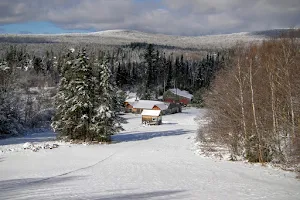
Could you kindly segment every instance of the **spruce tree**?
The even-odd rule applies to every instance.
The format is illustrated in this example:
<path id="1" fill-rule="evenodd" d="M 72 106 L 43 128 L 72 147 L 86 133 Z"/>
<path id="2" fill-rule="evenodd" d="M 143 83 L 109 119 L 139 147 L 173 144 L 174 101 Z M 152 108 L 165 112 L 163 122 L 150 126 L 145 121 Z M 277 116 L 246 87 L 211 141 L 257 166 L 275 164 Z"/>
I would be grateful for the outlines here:
<path id="1" fill-rule="evenodd" d="M 166 89 L 168 89 L 172 88 L 173 73 L 172 70 L 172 61 L 170 57 L 169 58 L 167 62 L 168 74 L 167 78 L 167 82 Z"/>
<path id="2" fill-rule="evenodd" d="M 96 93 L 95 95 L 99 105 L 95 109 L 95 114 L 92 119 L 93 124 L 91 129 L 95 134 L 95 138 L 99 141 L 110 141 L 112 137 L 110 136 L 123 129 L 120 124 L 121 118 L 118 117 L 113 107 L 114 103 L 114 94 L 116 94 L 113 86 L 110 81 L 111 74 L 108 65 L 108 59 L 104 57 L 103 63 L 98 66 L 97 76 Z"/>
<path id="3" fill-rule="evenodd" d="M 144 96 L 145 99 L 151 99 L 152 97 L 152 95 L 151 95 L 154 89 L 156 76 L 155 71 L 155 64 L 156 56 L 154 46 L 151 44 L 149 44 L 147 48 L 144 56 L 145 62 L 147 69 L 147 81 L 145 86 L 146 90 Z"/>
<path id="4" fill-rule="evenodd" d="M 56 109 L 57 111 L 53 121 L 52 125 L 55 131 L 59 133 L 59 136 L 66 136 L 72 139 L 76 139 L 85 140 L 90 137 L 89 129 L 93 105 L 93 82 L 92 69 L 89 63 L 89 59 L 86 54 L 85 50 L 83 50 L 74 58 L 73 52 L 71 52 L 67 55 L 65 63 L 62 70 L 62 77 L 59 86 L 59 90 L 56 96 Z"/>
<path id="5" fill-rule="evenodd" d="M 70 123 L 67 123 L 68 118 L 72 116 L 67 116 L 66 114 L 68 110 L 71 106 L 70 99 L 72 96 L 72 91 L 68 91 L 68 87 L 72 77 L 72 72 L 71 67 L 73 64 L 74 60 L 74 56 L 72 52 L 70 52 L 65 56 L 63 65 L 60 68 L 60 73 L 61 79 L 60 79 L 58 91 L 55 97 L 55 106 L 56 112 L 51 125 L 55 132 L 57 132 L 59 138 L 64 137 L 69 137 L 69 139 L 75 139 L 75 138 L 72 133 L 73 133 L 73 128 L 74 124 Z"/>
<path id="6" fill-rule="evenodd" d="M 121 79 L 122 79 L 121 69 L 121 65 L 119 62 L 118 67 L 116 74 L 116 78 L 115 78 L 117 86 L 120 87 L 122 87 L 122 83 L 123 84 Z"/>
<path id="7" fill-rule="evenodd" d="M 114 90 L 110 82 L 110 72 L 108 68 L 108 61 L 106 58 L 101 65 L 97 63 L 92 63 L 87 56 L 84 50 L 74 58 L 73 53 L 69 53 L 67 57 L 66 62 L 62 70 L 62 78 L 59 87 L 59 91 L 56 97 L 56 109 L 57 111 L 52 125 L 55 131 L 59 133 L 59 136 L 66 136 L 70 139 L 89 140 L 106 141 L 110 141 L 110 136 L 120 130 L 121 128 L 118 117 L 113 109 L 113 100 L 112 95 Z"/>

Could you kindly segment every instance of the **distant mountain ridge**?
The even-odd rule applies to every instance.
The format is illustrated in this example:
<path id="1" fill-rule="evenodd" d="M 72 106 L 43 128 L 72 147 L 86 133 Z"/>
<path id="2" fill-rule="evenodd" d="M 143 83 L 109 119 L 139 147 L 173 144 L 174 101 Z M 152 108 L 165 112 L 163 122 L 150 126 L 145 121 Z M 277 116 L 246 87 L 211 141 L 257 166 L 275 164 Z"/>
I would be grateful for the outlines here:
<path id="1" fill-rule="evenodd" d="M 196 36 L 178 36 L 152 33 L 148 33 L 132 30 L 121 30 L 109 30 L 97 32 L 85 33 L 50 34 L 0 34 L 0 42 L 13 43 L 84 43 L 92 43 L 110 45 L 125 45 L 134 42 L 140 42 L 151 43 L 159 45 L 174 46 L 176 47 L 202 49 L 223 48 L 231 47 L 239 41 L 244 42 L 258 42 L 271 37 L 276 37 L 293 30 L 300 30 L 298 29 L 279 29 L 251 32 L 246 32 L 227 34 Z"/>
<path id="2" fill-rule="evenodd" d="M 253 35 L 269 37 L 273 37 L 288 36 L 290 34 L 298 38 L 300 38 L 300 28 L 294 28 L 296 29 L 288 28 L 286 29 L 273 29 L 269 30 L 259 31 L 250 32 L 249 34 Z"/>

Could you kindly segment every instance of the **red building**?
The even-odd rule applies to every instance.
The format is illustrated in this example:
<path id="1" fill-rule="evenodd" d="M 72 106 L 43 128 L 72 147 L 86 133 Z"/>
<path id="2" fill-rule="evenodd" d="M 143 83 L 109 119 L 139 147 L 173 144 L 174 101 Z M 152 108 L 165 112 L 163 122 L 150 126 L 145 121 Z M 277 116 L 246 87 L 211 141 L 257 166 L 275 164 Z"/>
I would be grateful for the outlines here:
<path id="1" fill-rule="evenodd" d="M 164 95 L 164 101 L 170 103 L 180 103 L 184 105 L 190 104 L 193 97 L 194 96 L 187 91 L 178 89 L 171 89 L 167 91 L 166 91 Z"/>

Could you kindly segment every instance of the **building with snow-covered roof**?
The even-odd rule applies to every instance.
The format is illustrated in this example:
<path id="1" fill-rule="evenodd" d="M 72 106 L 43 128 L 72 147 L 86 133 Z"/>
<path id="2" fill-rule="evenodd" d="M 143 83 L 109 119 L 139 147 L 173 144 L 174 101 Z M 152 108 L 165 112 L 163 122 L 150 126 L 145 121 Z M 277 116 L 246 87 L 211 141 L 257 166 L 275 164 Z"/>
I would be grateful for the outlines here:
<path id="1" fill-rule="evenodd" d="M 126 112 L 132 112 L 133 106 L 135 103 L 135 102 L 139 101 L 139 98 L 137 97 L 129 97 L 131 98 L 127 98 L 124 103 L 125 111 Z"/>
<path id="2" fill-rule="evenodd" d="M 153 110 L 151 109 L 160 110 L 162 111 L 168 109 L 168 104 L 163 102 L 158 101 L 142 100 L 138 100 L 140 101 L 136 101 L 131 105 L 133 106 L 132 111 L 132 112 L 137 113 L 141 113 L 144 109 Z"/>
<path id="3" fill-rule="evenodd" d="M 160 125 L 162 122 L 162 111 L 160 110 L 147 110 L 145 108 L 141 114 L 142 116 L 142 122 L 143 124 L 156 125 Z"/>
<path id="4" fill-rule="evenodd" d="M 144 109 L 149 110 L 161 110 L 163 115 L 167 114 L 171 114 L 181 112 L 181 107 L 179 104 L 169 103 L 159 101 L 143 100 L 137 100 L 133 101 L 126 101 L 125 104 L 125 112 L 140 113 L 142 113 Z"/>
<path id="5" fill-rule="evenodd" d="M 164 100 L 165 102 L 174 103 L 180 103 L 184 105 L 186 105 L 190 103 L 193 97 L 194 96 L 187 91 L 178 89 L 179 88 L 173 88 L 175 89 L 170 89 L 164 93 Z"/>
<path id="6" fill-rule="evenodd" d="M 125 102 L 129 102 L 127 103 L 131 102 L 131 103 L 139 100 L 139 98 L 137 97 L 133 98 L 130 98 L 125 100 Z"/>
<path id="7" fill-rule="evenodd" d="M 156 105 L 158 105 L 163 104 L 164 106 L 164 102 L 157 101 L 145 100 L 138 100 L 140 101 L 136 101 L 134 104 L 134 108 L 141 109 L 151 109 Z"/>
<path id="8" fill-rule="evenodd" d="M 139 101 L 139 98 L 135 97 L 137 98 L 130 98 L 125 100 L 124 104 L 125 106 L 129 104 L 133 104 L 134 102 Z"/>
<path id="9" fill-rule="evenodd" d="M 155 110 L 159 110 L 164 111 L 168 109 L 169 107 L 169 103 L 163 103 L 163 102 L 159 104 L 155 104 L 152 109 Z"/>
<path id="10" fill-rule="evenodd" d="M 132 101 L 126 101 L 125 104 L 126 110 L 127 112 L 140 113 L 145 109 L 150 110 L 159 110 L 164 111 L 168 109 L 169 105 L 168 103 L 163 102 L 159 101 L 141 100 L 136 100 Z"/>

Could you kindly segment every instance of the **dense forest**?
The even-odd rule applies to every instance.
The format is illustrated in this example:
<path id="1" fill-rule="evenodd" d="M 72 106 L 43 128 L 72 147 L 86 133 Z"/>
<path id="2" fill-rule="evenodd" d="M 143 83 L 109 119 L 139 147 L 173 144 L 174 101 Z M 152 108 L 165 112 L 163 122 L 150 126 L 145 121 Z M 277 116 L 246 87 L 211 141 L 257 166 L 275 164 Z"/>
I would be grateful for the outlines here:
<path id="1" fill-rule="evenodd" d="M 109 71 L 109 82 L 114 91 L 119 91 L 118 101 L 123 101 L 126 96 L 125 92 L 136 92 L 139 97 L 143 99 L 156 99 L 160 96 L 167 90 L 174 87 L 190 91 L 192 93 L 197 93 L 201 97 L 203 89 L 207 89 L 214 78 L 217 71 L 222 68 L 228 55 L 224 52 L 198 52 L 194 50 L 187 50 L 183 53 L 173 47 L 159 46 L 143 43 L 133 43 L 129 45 L 119 46 L 96 46 L 84 44 L 77 45 L 73 48 L 69 48 L 73 45 L 64 44 L 50 45 L 48 49 L 32 48 L 32 44 L 22 44 L 14 45 L 2 44 L 0 63 L 0 114 L 1 120 L 0 129 L 1 137 L 5 137 L 14 135 L 18 135 L 32 129 L 41 128 L 49 128 L 51 121 L 57 110 L 57 97 L 60 93 L 61 82 L 65 74 L 66 64 L 73 61 L 68 59 L 69 49 L 73 49 L 77 53 L 83 50 L 88 58 L 86 61 L 88 66 L 92 67 L 94 71 L 105 63 Z M 74 70 L 71 74 L 73 78 L 79 78 Z M 114 105 L 121 104 L 124 102 L 114 102 Z M 71 69 L 76 70 L 76 64 Z"/>

